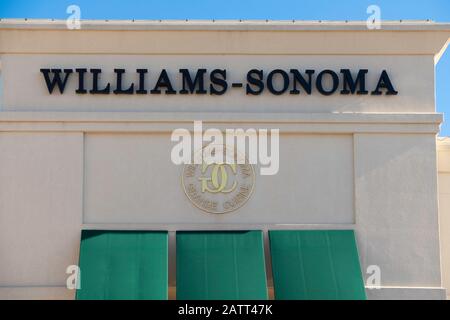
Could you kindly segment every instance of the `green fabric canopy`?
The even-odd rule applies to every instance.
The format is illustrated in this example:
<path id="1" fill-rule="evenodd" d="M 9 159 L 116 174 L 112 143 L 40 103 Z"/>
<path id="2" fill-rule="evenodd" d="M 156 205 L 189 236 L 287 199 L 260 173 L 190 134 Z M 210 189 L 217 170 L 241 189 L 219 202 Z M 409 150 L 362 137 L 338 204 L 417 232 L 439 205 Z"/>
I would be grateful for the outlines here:
<path id="1" fill-rule="evenodd" d="M 347 300 L 354 299 L 366 299 L 365 290 L 361 272 L 354 232 L 350 230 L 309 230 L 281 231 L 269 231 L 275 299 L 343 299 Z"/>
<path id="2" fill-rule="evenodd" d="M 81 288 L 77 290 L 76 298 L 84 300 L 97 299 L 167 299 L 168 291 L 168 232 L 124 231 L 111 231 L 83 230 L 81 237 L 80 258 L 79 262 L 81 278 Z"/>
<path id="3" fill-rule="evenodd" d="M 267 289 L 263 239 L 261 231 L 226 231 L 224 232 L 177 232 L 177 299 L 267 299 Z"/>

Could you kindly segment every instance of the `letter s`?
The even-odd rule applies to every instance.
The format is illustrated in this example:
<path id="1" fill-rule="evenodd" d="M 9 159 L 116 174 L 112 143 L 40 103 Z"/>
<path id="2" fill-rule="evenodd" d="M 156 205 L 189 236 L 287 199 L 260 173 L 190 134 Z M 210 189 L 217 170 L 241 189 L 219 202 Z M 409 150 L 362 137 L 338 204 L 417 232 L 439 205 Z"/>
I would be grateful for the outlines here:
<path id="1" fill-rule="evenodd" d="M 258 95 L 264 90 L 264 84 L 262 80 L 263 78 L 263 70 L 259 70 L 253 69 L 247 73 L 247 80 L 248 84 L 246 86 L 246 92 L 247 94 Z M 257 87 L 259 89 L 255 90 L 250 86 L 250 85 L 250 84 Z M 256 75 L 257 77 L 253 76 Z"/>
<path id="2" fill-rule="evenodd" d="M 219 69 L 215 69 L 211 72 L 210 77 L 211 84 L 210 87 L 210 94 L 213 95 L 220 95 L 224 94 L 227 90 L 228 84 L 227 86 L 226 75 L 226 71 L 224 68 L 223 70 Z M 215 84 L 223 89 L 216 89 Z M 222 77 L 218 77 L 219 74 Z"/>

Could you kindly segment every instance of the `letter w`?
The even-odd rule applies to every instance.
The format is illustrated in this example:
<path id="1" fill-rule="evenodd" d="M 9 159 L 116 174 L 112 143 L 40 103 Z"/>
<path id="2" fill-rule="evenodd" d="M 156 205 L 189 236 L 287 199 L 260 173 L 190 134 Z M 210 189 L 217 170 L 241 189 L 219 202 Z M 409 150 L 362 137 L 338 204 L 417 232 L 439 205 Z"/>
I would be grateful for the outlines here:
<path id="1" fill-rule="evenodd" d="M 63 70 L 65 74 L 64 80 L 61 79 L 60 74 L 62 70 L 60 69 L 40 69 L 44 76 L 47 88 L 51 95 L 54 88 L 56 84 L 57 85 L 61 94 L 63 93 L 69 76 L 73 71 L 72 69 L 65 69 Z M 50 80 L 49 72 L 50 73 L 51 71 L 54 75 L 52 80 Z"/>

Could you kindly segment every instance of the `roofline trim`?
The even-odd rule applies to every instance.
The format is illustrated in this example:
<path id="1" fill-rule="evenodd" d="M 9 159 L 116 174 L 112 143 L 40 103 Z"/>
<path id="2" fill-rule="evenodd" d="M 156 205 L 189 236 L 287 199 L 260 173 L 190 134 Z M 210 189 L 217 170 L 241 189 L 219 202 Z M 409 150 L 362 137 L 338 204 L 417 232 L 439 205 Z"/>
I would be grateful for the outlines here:
<path id="1" fill-rule="evenodd" d="M 315 21 L 297 20 L 190 20 L 81 20 L 81 30 L 136 30 L 149 31 L 172 30 L 185 30 L 190 31 L 194 30 L 231 31 L 346 31 L 373 31 L 377 32 L 384 31 L 450 31 L 450 23 L 439 23 L 429 20 L 407 20 L 385 21 L 381 21 L 381 29 L 368 29 L 366 21 L 325 21 L 319 20 Z M 65 29 L 71 32 L 66 25 L 66 20 L 46 19 L 25 19 L 0 19 L 0 29 L 43 29 L 58 30 Z"/>

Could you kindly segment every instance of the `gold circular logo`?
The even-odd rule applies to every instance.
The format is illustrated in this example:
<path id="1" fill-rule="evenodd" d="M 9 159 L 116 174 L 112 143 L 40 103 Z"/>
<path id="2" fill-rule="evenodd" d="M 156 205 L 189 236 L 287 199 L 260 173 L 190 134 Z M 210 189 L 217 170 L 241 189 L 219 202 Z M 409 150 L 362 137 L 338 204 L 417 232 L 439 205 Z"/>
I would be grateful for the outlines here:
<path id="1" fill-rule="evenodd" d="M 200 164 L 189 164 L 185 165 L 182 176 L 182 184 L 186 195 L 193 204 L 200 209 L 210 213 L 215 213 L 219 214 L 233 211 L 243 206 L 253 192 L 255 177 L 253 166 L 246 161 L 237 161 L 235 156 L 232 162 L 228 157 L 229 156 L 224 147 L 216 148 L 216 152 L 222 152 L 224 156 L 224 161 L 219 163 L 205 160 Z"/>

